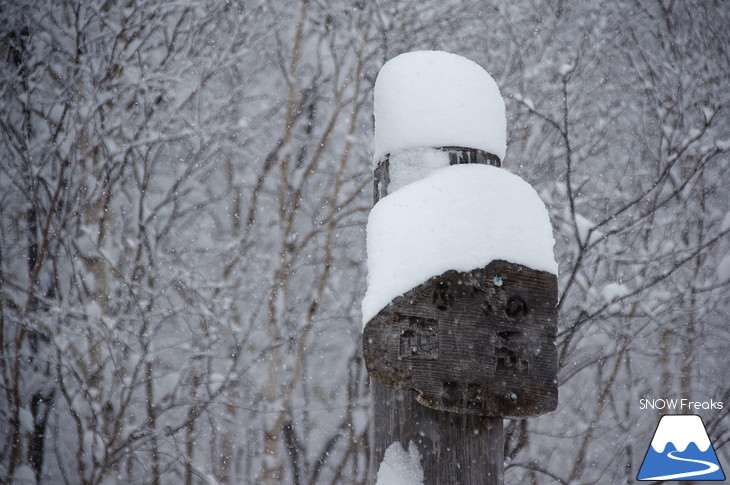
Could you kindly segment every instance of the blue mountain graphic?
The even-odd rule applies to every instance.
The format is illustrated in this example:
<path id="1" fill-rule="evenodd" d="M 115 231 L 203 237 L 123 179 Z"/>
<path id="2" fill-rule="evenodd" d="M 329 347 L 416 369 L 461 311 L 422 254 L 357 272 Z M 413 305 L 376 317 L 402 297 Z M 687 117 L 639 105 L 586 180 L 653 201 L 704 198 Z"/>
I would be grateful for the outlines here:
<path id="1" fill-rule="evenodd" d="M 721 467 L 710 473 L 705 473 L 710 467 L 706 464 L 685 460 L 697 460 L 714 464 L 720 467 L 712 445 L 704 452 L 700 451 L 695 443 L 691 442 L 684 451 L 679 452 L 671 441 L 666 446 L 662 454 L 657 452 L 650 445 L 637 478 L 639 480 L 650 480 L 680 474 L 690 474 L 682 476 L 682 480 L 698 479 L 708 481 L 721 481 L 726 479 Z"/>

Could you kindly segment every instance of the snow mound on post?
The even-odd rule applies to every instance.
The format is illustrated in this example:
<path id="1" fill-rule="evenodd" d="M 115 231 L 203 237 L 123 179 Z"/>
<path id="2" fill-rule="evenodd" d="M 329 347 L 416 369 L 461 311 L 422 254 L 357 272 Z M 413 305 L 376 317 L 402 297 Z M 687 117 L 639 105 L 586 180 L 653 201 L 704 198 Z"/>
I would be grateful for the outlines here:
<path id="1" fill-rule="evenodd" d="M 385 154 L 415 147 L 433 147 L 456 146 L 480 149 L 504 159 L 506 148 L 506 121 L 504 100 L 495 81 L 482 67 L 467 58 L 441 51 L 417 51 L 403 54 L 391 59 L 380 70 L 374 89 L 375 140 L 374 145 L 374 160 L 376 164 Z"/>
<path id="2" fill-rule="evenodd" d="M 442 168 L 380 200 L 370 212 L 367 229 L 368 289 L 362 304 L 364 325 L 394 298 L 449 270 L 466 272 L 483 267 L 495 260 L 504 260 L 557 275 L 558 267 L 553 254 L 554 240 L 548 212 L 535 190 L 521 178 L 502 169 L 482 164 L 466 164 Z"/>
<path id="3" fill-rule="evenodd" d="M 421 465 L 421 457 L 418 449 L 415 444 L 410 443 L 408 452 L 406 452 L 400 442 L 396 441 L 387 448 L 382 461 L 378 472 L 376 485 L 423 485 L 424 474 Z"/>

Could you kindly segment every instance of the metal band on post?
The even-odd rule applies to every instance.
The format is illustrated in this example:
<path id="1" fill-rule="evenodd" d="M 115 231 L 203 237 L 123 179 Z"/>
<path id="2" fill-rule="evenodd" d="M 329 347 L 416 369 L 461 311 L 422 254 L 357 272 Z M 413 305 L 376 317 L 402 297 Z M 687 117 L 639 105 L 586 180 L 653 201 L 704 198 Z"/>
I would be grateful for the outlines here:
<path id="1" fill-rule="evenodd" d="M 480 149 L 451 146 L 446 147 L 437 147 L 437 149 L 448 153 L 449 161 L 449 165 L 468 164 L 481 164 L 494 166 L 500 168 L 502 165 L 501 160 L 498 156 Z M 387 153 L 377 164 L 374 170 L 374 203 L 389 194 L 388 189 L 390 183 L 390 153 Z"/>

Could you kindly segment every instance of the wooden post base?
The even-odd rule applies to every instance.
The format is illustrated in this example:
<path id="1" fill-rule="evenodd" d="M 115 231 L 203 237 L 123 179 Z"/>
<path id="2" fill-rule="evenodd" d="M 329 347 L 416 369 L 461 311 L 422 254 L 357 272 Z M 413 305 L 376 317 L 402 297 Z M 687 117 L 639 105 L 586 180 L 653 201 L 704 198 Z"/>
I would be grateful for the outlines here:
<path id="1" fill-rule="evenodd" d="M 451 413 L 430 409 L 418 403 L 414 392 L 409 390 L 391 390 L 371 378 L 371 387 L 373 408 L 370 465 L 371 484 L 376 482 L 378 470 L 386 450 L 394 441 L 398 441 L 406 448 L 415 444 L 420 451 L 424 476 L 424 485 L 450 485 L 459 484 L 482 485 L 502 485 L 504 469 L 503 418 Z"/>

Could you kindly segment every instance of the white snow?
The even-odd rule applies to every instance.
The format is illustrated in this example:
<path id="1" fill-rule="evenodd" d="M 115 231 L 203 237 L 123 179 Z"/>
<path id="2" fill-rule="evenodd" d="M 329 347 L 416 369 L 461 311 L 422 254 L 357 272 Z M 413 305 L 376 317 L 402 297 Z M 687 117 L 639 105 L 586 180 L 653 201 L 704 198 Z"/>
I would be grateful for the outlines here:
<path id="1" fill-rule="evenodd" d="M 535 106 L 533 101 L 532 100 L 528 98 L 524 98 L 521 94 L 517 93 L 512 94 L 512 98 L 519 102 L 521 102 L 526 105 L 529 109 L 534 111 L 535 110 Z"/>
<path id="2" fill-rule="evenodd" d="M 19 411 L 20 425 L 20 429 L 24 432 L 30 433 L 34 428 L 34 420 L 33 416 L 30 411 L 27 407 L 21 407 Z"/>
<path id="3" fill-rule="evenodd" d="M 605 235 L 602 232 L 595 229 L 596 225 L 594 222 L 580 214 L 576 213 L 575 217 L 575 221 L 578 232 L 578 236 L 582 245 L 589 246 Z"/>
<path id="4" fill-rule="evenodd" d="M 666 443 L 672 442 L 678 451 L 684 451 L 691 442 L 694 442 L 702 452 L 706 451 L 711 445 L 710 441 L 700 417 L 696 415 L 665 415 L 661 419 L 651 444 L 655 451 L 659 453 L 663 453 Z"/>
<path id="5" fill-rule="evenodd" d="M 608 303 L 614 300 L 629 295 L 630 291 L 627 286 L 619 283 L 612 282 L 605 285 L 602 292 L 603 296 Z"/>
<path id="6" fill-rule="evenodd" d="M 559 68 L 559 73 L 563 76 L 565 76 L 574 70 L 574 66 L 572 64 L 568 63 L 563 63 Z"/>
<path id="7" fill-rule="evenodd" d="M 32 468 L 27 465 L 22 465 L 16 469 L 12 478 L 11 482 L 17 484 L 33 484 L 37 483 L 35 477 L 35 473 Z"/>
<path id="8" fill-rule="evenodd" d="M 721 224 L 720 231 L 722 232 L 727 231 L 730 227 L 730 210 L 725 216 Z"/>
<path id="9" fill-rule="evenodd" d="M 613 302 L 631 293 L 630 290 L 626 285 L 619 283 L 613 282 L 605 285 L 602 291 L 602 294 L 607 303 L 611 303 L 608 308 L 608 313 L 617 313 L 621 311 L 621 304 Z"/>
<path id="10" fill-rule="evenodd" d="M 407 453 L 400 442 L 396 441 L 389 446 L 386 451 L 382 462 L 378 471 L 376 485 L 423 485 L 423 471 L 421 465 L 421 458 L 420 453 L 416 445 L 411 442 Z"/>
<path id="11" fill-rule="evenodd" d="M 370 423 L 370 417 L 369 408 L 355 408 L 352 412 L 352 426 L 354 434 L 357 436 L 361 435 L 368 427 Z"/>
<path id="12" fill-rule="evenodd" d="M 390 181 L 388 187 L 388 192 L 392 193 L 402 187 L 422 178 L 429 173 L 435 170 L 449 166 L 449 156 L 447 152 L 437 149 L 425 147 L 408 149 L 397 152 L 391 154 L 389 172 Z"/>
<path id="13" fill-rule="evenodd" d="M 730 254 L 725 255 L 718 265 L 716 271 L 717 277 L 718 275 L 719 282 L 724 282 L 730 279 Z"/>
<path id="14" fill-rule="evenodd" d="M 727 140 L 718 140 L 714 143 L 719 150 L 724 151 L 730 150 L 730 139 L 725 139 Z"/>
<path id="15" fill-rule="evenodd" d="M 504 101 L 496 83 L 486 71 L 473 61 L 457 55 L 440 51 L 417 51 L 403 54 L 391 59 L 380 70 L 374 89 L 375 140 L 374 145 L 374 163 L 378 162 L 385 154 L 398 152 L 408 148 L 425 147 L 459 146 L 480 149 L 493 154 L 503 159 L 506 151 L 506 122 Z"/>
<path id="16" fill-rule="evenodd" d="M 547 209 L 536 192 L 527 182 L 503 169 L 481 164 L 465 164 L 439 169 L 380 200 L 371 211 L 367 227 L 368 289 L 362 304 L 363 324 L 367 322 L 394 298 L 428 280 L 449 270 L 468 271 L 486 266 L 491 261 L 501 259 L 557 275 L 558 267 L 553 254 L 554 239 Z"/>
<path id="17" fill-rule="evenodd" d="M 169 397 L 175 392 L 180 383 L 180 372 L 170 372 L 164 375 L 156 376 L 154 390 L 154 400 L 157 402 Z"/>

